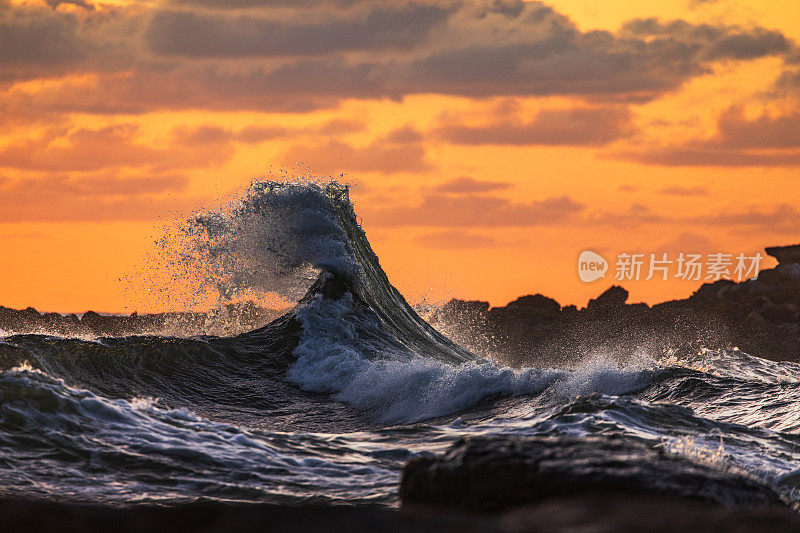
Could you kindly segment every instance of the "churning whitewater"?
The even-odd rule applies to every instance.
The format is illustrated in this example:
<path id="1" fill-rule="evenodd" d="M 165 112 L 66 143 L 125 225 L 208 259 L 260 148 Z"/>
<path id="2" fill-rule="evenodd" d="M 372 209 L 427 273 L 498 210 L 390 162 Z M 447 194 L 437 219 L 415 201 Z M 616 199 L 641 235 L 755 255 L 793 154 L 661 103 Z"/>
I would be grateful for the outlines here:
<path id="1" fill-rule="evenodd" d="M 770 487 L 789 503 L 800 498 L 800 364 L 762 360 L 733 349 L 624 359 L 611 352 L 588 360 L 574 360 L 565 352 L 565 368 L 509 368 L 459 347 L 423 320 L 389 282 L 358 223 L 346 187 L 336 184 L 258 182 L 239 199 L 216 212 L 197 213 L 181 228 L 181 266 L 202 263 L 203 282 L 225 297 L 267 290 L 297 304 L 290 312 L 262 328 L 233 337 L 171 337 L 148 335 L 114 338 L 82 339 L 6 332 L 0 339 L 0 490 L 6 496 L 85 501 L 174 503 L 199 500 L 397 504 L 399 474 L 408 459 L 442 451 L 464 435 L 517 435 L 559 438 L 602 436 L 639 446 L 643 443 L 723 471 L 742 472 Z"/>

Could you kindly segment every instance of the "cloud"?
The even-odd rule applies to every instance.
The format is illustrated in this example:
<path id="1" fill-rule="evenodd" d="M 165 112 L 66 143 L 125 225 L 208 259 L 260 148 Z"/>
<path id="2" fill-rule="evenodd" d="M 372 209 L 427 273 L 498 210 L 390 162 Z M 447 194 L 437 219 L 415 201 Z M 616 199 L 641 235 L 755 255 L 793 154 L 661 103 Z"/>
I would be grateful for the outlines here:
<path id="1" fill-rule="evenodd" d="M 661 253 L 675 254 L 680 253 L 699 253 L 703 254 L 718 251 L 707 237 L 691 232 L 682 232 L 675 237 L 659 245 L 655 248 L 654 253 L 660 254 Z"/>
<path id="2" fill-rule="evenodd" d="M 0 223 L 17 222 L 91 222 L 152 220 L 187 212 L 198 207 L 203 199 L 190 200 L 184 195 L 165 197 L 165 193 L 182 193 L 188 185 L 188 178 L 180 175 L 122 176 L 94 175 L 74 176 L 52 176 L 11 180 L 0 180 L 0 202 L 4 207 L 0 212 Z"/>
<path id="3" fill-rule="evenodd" d="M 79 35 L 80 20 L 75 14 L 58 12 L 47 8 L 30 6 L 24 8 L 0 2 L 0 63 L 5 68 L 23 65 L 41 65 L 53 67 L 69 64 L 76 64 L 86 57 L 86 48 L 92 46 Z"/>
<path id="4" fill-rule="evenodd" d="M 234 150 L 229 143 L 215 144 L 212 149 L 196 150 L 191 147 L 179 144 L 152 146 L 137 141 L 138 126 L 131 124 L 118 124 L 97 129 L 79 128 L 68 131 L 50 131 L 37 138 L 0 146 L 0 167 L 45 171 L 87 171 L 111 168 L 189 168 L 220 164 L 232 157 Z"/>
<path id="5" fill-rule="evenodd" d="M 98 176 L 86 176 L 70 178 L 60 176 L 44 178 L 36 180 L 20 180 L 17 185 L 26 187 L 30 190 L 36 190 L 45 187 L 51 191 L 56 191 L 60 194 L 68 196 L 72 195 L 83 196 L 127 196 L 149 194 L 158 194 L 170 192 L 181 192 L 185 190 L 189 182 L 188 176 L 168 174 L 143 177 L 110 176 L 106 175 Z"/>
<path id="6" fill-rule="evenodd" d="M 800 70 L 784 70 L 774 84 L 774 91 L 780 94 L 792 94 L 800 97 Z M 800 52 L 796 57 L 791 59 L 796 63 L 800 63 Z"/>
<path id="7" fill-rule="evenodd" d="M 75 9 L 78 13 L 27 4 L 0 4 L 0 83 L 7 87 L 32 77 L 81 76 L 81 86 L 49 84 L 23 94 L 2 95 L 8 106 L 33 105 L 42 110 L 125 114 L 169 109 L 251 110 L 307 110 L 333 106 L 345 98 L 398 99 L 408 95 L 433 93 L 474 97 L 572 95 L 586 99 L 625 102 L 649 100 L 677 88 L 692 78 L 707 74 L 718 61 L 745 61 L 768 56 L 790 57 L 796 46 L 780 33 L 766 29 L 643 20 L 630 21 L 618 32 L 580 30 L 568 17 L 539 2 L 331 2 L 311 11 L 307 6 L 258 7 L 245 0 L 225 5 L 249 9 L 164 8 L 164 4 L 99 5 L 95 10 Z M 568 116 L 547 113 L 539 119 L 558 134 L 588 145 L 607 142 L 598 130 L 585 139 L 563 122 Z M 545 141 L 523 125 L 506 143 L 518 138 Z M 576 120 L 601 119 L 577 114 Z"/>
<path id="8" fill-rule="evenodd" d="M 725 167 L 787 167 L 800 165 L 800 153 L 758 153 L 735 150 L 699 148 L 663 148 L 646 152 L 622 153 L 621 157 L 645 164 L 667 166 L 702 166 Z"/>
<path id="9" fill-rule="evenodd" d="M 333 6 L 346 7 L 369 1 L 370 0 L 293 0 L 289 2 L 286 0 L 168 0 L 169 3 L 177 5 L 194 6 L 198 6 L 215 10 L 251 8 L 278 7 L 286 7 L 288 3 L 294 8 L 307 8 L 312 7 L 317 8 L 329 5 Z"/>
<path id="10" fill-rule="evenodd" d="M 66 4 L 75 6 L 86 9 L 91 11 L 95 10 L 94 5 L 90 3 L 83 0 L 46 0 L 46 3 L 53 8 L 57 8 L 59 5 Z"/>
<path id="11" fill-rule="evenodd" d="M 407 125 L 393 130 L 384 138 L 384 142 L 399 144 L 418 143 L 423 140 L 423 134 L 412 125 Z"/>
<path id="12" fill-rule="evenodd" d="M 641 204 L 634 204 L 622 211 L 602 211 L 590 214 L 586 216 L 583 222 L 593 226 L 604 225 L 619 228 L 626 228 L 637 227 L 644 224 L 649 224 L 667 222 L 673 222 L 674 218 L 667 217 L 655 212 L 648 206 Z"/>
<path id="13" fill-rule="evenodd" d="M 287 56 L 311 56 L 358 50 L 407 49 L 425 40 L 434 29 L 446 20 L 453 7 L 414 2 L 401 3 L 367 4 L 366 9 L 341 12 L 323 10 L 289 18 L 250 14 L 231 16 L 183 11 L 157 11 L 151 19 L 146 32 L 146 41 L 155 54 L 196 57 Z"/>
<path id="14" fill-rule="evenodd" d="M 171 134 L 173 141 L 183 146 L 224 145 L 235 142 L 247 144 L 256 144 L 273 139 L 303 136 L 321 137 L 336 136 L 365 130 L 365 124 L 361 121 L 342 119 L 334 119 L 323 123 L 302 127 L 290 127 L 275 125 L 252 125 L 236 130 L 208 124 L 191 127 L 187 126 L 180 126 L 173 129 Z"/>
<path id="15" fill-rule="evenodd" d="M 621 228 L 628 228 L 651 224 L 663 224 L 674 228 L 683 226 L 692 228 L 690 233 L 700 227 L 726 227 L 773 232 L 800 232 L 800 211 L 795 207 L 786 203 L 775 206 L 758 206 L 719 208 L 712 212 L 696 215 L 687 216 L 671 213 L 664 214 L 655 212 L 648 206 L 636 204 L 621 212 L 601 211 L 588 213 L 576 223 L 596 226 L 605 225 Z M 691 239 L 687 238 L 683 244 L 704 244 L 701 239 Z"/>
<path id="16" fill-rule="evenodd" d="M 665 22 L 655 18 L 637 19 L 625 23 L 619 33 L 624 37 L 630 37 L 638 39 L 654 39 L 657 45 L 677 52 L 682 48 L 685 53 L 674 56 L 679 59 L 691 56 L 701 60 L 710 61 L 724 59 L 744 60 L 790 53 L 794 44 L 780 32 L 757 27 L 745 29 L 740 27 L 733 26 L 702 24 L 694 24 L 681 20 Z"/>
<path id="17" fill-rule="evenodd" d="M 0 85 L 37 78 L 51 78 L 56 76 L 92 72 L 110 72 L 128 69 L 138 63 L 145 63 L 146 59 L 142 58 L 136 33 L 144 20 L 141 10 L 133 7 L 107 6 L 100 10 L 78 0 L 61 1 L 55 0 L 43 5 L 32 2 L 19 4 L 0 1 Z M 69 4 L 77 8 L 69 10 L 56 9 L 61 4 Z"/>
<path id="18" fill-rule="evenodd" d="M 631 134 L 632 128 L 630 111 L 626 107 L 616 106 L 599 108 L 551 109 L 541 110 L 534 119 L 528 122 L 520 121 L 517 116 L 509 117 L 505 116 L 491 117 L 488 124 L 476 126 L 464 124 L 461 119 L 446 118 L 444 122 L 436 131 L 439 136 L 452 143 L 470 145 L 490 144 L 507 145 L 602 145 Z"/>
<path id="19" fill-rule="evenodd" d="M 710 193 L 706 188 L 701 186 L 687 187 L 677 185 L 673 185 L 662 188 L 658 192 L 662 194 L 677 196 L 706 196 Z"/>
<path id="20" fill-rule="evenodd" d="M 427 161 L 425 149 L 419 144 L 388 145 L 380 141 L 361 147 L 355 147 L 347 143 L 333 140 L 311 145 L 294 145 L 278 157 L 282 163 L 292 165 L 300 163 L 307 165 L 316 171 L 326 174 L 334 174 L 342 172 L 382 172 L 387 173 L 410 172 L 424 172 L 432 169 L 432 165 Z"/>
<path id="21" fill-rule="evenodd" d="M 478 180 L 468 177 L 459 177 L 436 186 L 432 187 L 432 191 L 439 193 L 444 193 L 465 194 L 490 192 L 509 188 L 513 185 L 508 182 L 498 182 Z"/>
<path id="22" fill-rule="evenodd" d="M 172 135 L 176 142 L 184 146 L 223 145 L 233 142 L 239 142 L 247 144 L 257 144 L 264 141 L 287 136 L 293 133 L 291 129 L 279 126 L 249 126 L 237 131 L 213 125 L 203 125 L 192 128 L 184 126 L 177 127 L 172 130 Z"/>
<path id="23" fill-rule="evenodd" d="M 751 206 L 739 211 L 729 210 L 712 214 L 686 218 L 686 222 L 720 226 L 752 226 L 766 228 L 772 230 L 783 229 L 800 230 L 800 212 L 793 206 L 785 203 L 769 208 Z"/>
<path id="24" fill-rule="evenodd" d="M 746 118 L 743 108 L 735 106 L 726 110 L 718 117 L 716 133 L 710 138 L 684 142 L 678 145 L 652 148 L 644 151 L 621 153 L 621 157 L 646 164 L 670 166 L 718 166 L 722 167 L 773 166 L 800 166 L 800 112 L 792 111 L 783 115 L 764 114 L 752 119 Z"/>
<path id="25" fill-rule="evenodd" d="M 722 113 L 718 120 L 718 132 L 715 138 L 711 139 L 707 144 L 725 148 L 752 149 L 777 149 L 800 148 L 800 112 L 792 111 L 785 115 L 773 115 L 765 114 L 753 119 L 746 119 L 742 106 L 734 106 Z"/>
<path id="26" fill-rule="evenodd" d="M 528 203 L 516 203 L 504 198 L 488 196 L 458 196 L 428 195 L 416 206 L 389 207 L 378 209 L 372 208 L 362 209 L 360 214 L 374 226 L 424 226 L 447 227 L 499 227 L 551 225 L 565 222 L 577 215 L 584 209 L 583 205 L 566 196 L 549 198 Z"/>
<path id="27" fill-rule="evenodd" d="M 430 248 L 439 250 L 446 249 L 467 249 L 493 247 L 500 244 L 497 240 L 490 236 L 480 235 L 459 231 L 454 231 L 449 231 L 437 232 L 422 235 L 415 239 L 417 243 L 426 248 Z"/>

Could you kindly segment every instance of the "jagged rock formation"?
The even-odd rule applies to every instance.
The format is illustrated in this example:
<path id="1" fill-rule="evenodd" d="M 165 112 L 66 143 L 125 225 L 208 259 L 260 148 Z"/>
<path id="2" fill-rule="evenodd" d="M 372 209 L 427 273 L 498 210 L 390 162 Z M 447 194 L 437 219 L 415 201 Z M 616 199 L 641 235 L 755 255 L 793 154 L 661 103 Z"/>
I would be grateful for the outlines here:
<path id="1" fill-rule="evenodd" d="M 556 308 L 557 302 L 542 295 L 524 296 L 504 307 L 490 308 L 487 302 L 455 300 L 448 302 L 432 319 L 441 330 L 458 342 L 479 353 L 487 353 L 510 365 L 562 364 L 591 355 L 623 358 L 643 352 L 655 356 L 678 351 L 737 347 L 753 355 L 775 360 L 800 360 L 800 263 L 795 255 L 800 249 L 799 245 L 767 249 L 781 261 L 776 268 L 761 270 L 757 279 L 737 283 L 727 280 L 704 284 L 690 298 L 665 302 L 651 307 L 642 303 L 627 304 L 628 292 L 622 287 L 612 286 L 581 310 L 572 305 Z"/>
<path id="2" fill-rule="evenodd" d="M 766 253 L 778 260 L 779 264 L 795 264 L 800 263 L 800 244 L 794 245 L 770 247 L 765 248 Z"/>

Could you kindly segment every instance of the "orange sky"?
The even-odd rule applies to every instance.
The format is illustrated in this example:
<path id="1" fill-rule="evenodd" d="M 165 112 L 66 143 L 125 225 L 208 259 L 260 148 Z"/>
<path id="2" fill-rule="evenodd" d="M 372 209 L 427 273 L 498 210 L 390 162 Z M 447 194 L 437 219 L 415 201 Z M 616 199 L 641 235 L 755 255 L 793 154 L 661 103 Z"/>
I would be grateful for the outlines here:
<path id="1" fill-rule="evenodd" d="M 456 2 L 343 0 L 283 2 L 180 0 L 140 2 L 0 1 L 0 305 L 62 311 L 129 311 L 149 304 L 129 278 L 158 236 L 158 224 L 214 203 L 262 175 L 313 173 L 353 183 L 356 211 L 391 280 L 412 302 L 462 297 L 503 305 L 520 294 L 540 292 L 580 306 L 607 287 L 614 276 L 587 285 L 577 278 L 576 259 L 587 248 L 612 259 L 621 252 L 755 252 L 767 245 L 800 242 L 800 188 L 796 186 L 800 164 L 800 4 L 778 1 L 698 0 L 651 1 Z M 689 294 L 699 282 L 624 282 L 635 301 L 654 302 Z"/>

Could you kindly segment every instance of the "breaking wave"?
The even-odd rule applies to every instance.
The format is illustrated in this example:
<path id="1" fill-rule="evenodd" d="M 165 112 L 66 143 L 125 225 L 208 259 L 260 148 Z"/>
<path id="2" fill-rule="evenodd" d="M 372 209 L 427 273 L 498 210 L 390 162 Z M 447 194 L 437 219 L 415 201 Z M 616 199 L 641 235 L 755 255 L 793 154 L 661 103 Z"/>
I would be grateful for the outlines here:
<path id="1" fill-rule="evenodd" d="M 197 499 L 395 503 L 399 470 L 410 457 L 441 450 L 464 434 L 511 434 L 555 436 L 614 435 L 663 447 L 690 458 L 743 469 L 791 497 L 797 489 L 800 366 L 766 361 L 732 350 L 704 353 L 674 361 L 642 359 L 621 365 L 612 357 L 584 361 L 572 368 L 508 368 L 456 345 L 423 320 L 390 283 L 359 224 L 346 187 L 338 184 L 260 182 L 252 185 L 241 198 L 220 209 L 196 214 L 160 244 L 172 254 L 163 267 L 172 271 L 173 282 L 227 300 L 257 293 L 273 293 L 293 304 L 288 313 L 259 328 L 233 337 L 144 335 L 90 339 L 8 334 L 0 339 L 0 482 L 4 493 L 91 500 L 172 502 Z"/>

